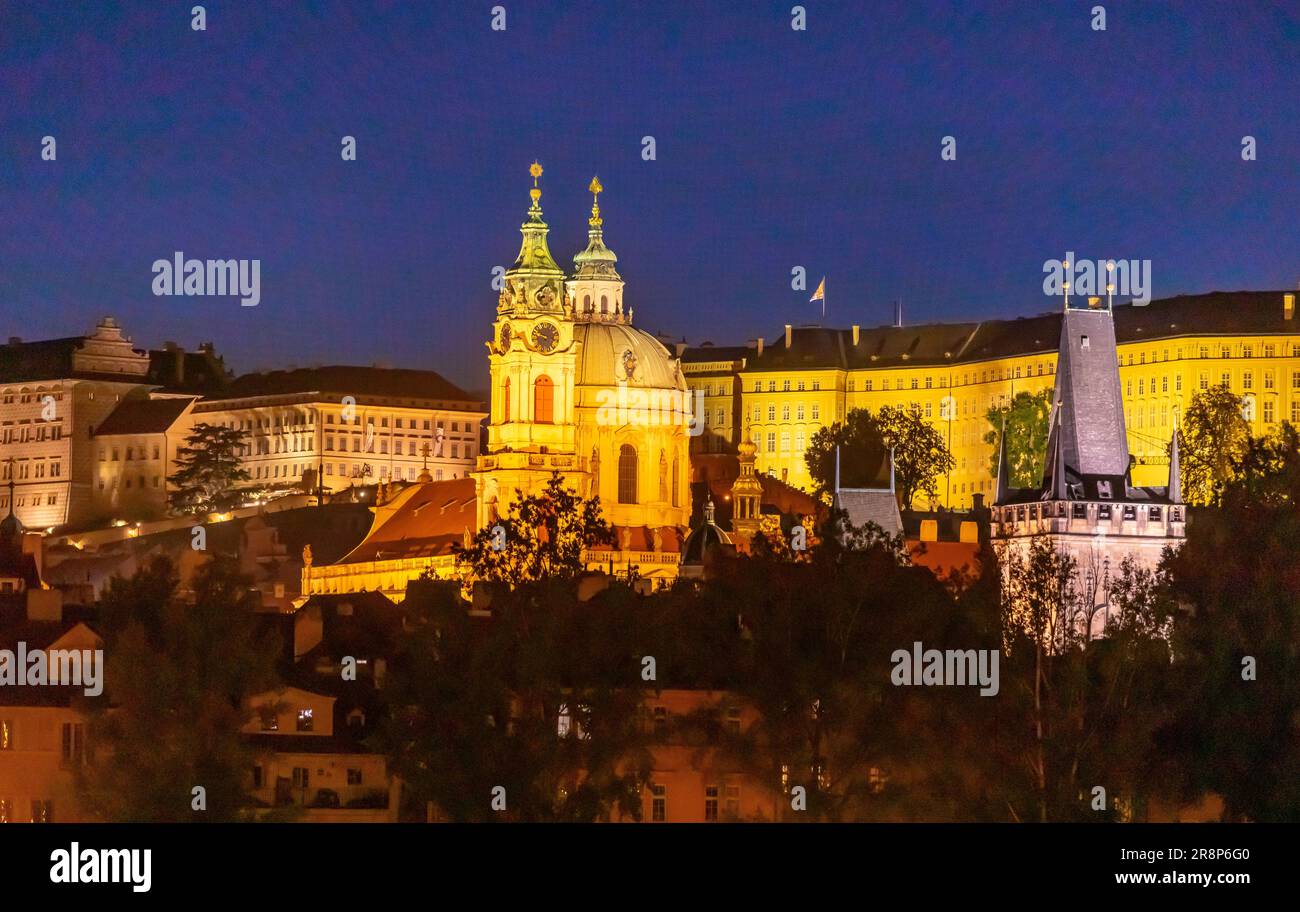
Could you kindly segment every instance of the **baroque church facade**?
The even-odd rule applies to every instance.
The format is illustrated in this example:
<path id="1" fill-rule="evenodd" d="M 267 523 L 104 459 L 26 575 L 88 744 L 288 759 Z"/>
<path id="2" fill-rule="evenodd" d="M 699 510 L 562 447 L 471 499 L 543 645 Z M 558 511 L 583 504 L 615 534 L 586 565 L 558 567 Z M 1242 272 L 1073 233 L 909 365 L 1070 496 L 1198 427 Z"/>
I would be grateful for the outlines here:
<path id="1" fill-rule="evenodd" d="M 586 497 L 599 497 L 603 518 L 615 528 L 615 544 L 588 553 L 588 566 L 618 573 L 634 568 L 641 577 L 663 584 L 676 578 L 691 513 L 690 396 L 680 363 L 654 336 L 634 326 L 614 252 L 605 244 L 599 196 L 603 189 L 595 178 L 587 246 L 576 255 L 571 273 L 560 267 L 551 253 L 541 206 L 541 165 L 531 165 L 533 183 L 518 256 L 505 274 L 487 346 L 491 389 L 486 444 L 468 478 L 436 481 L 425 472 L 417 484 L 379 491 L 373 525 L 365 540 L 335 564 L 304 567 L 302 596 L 376 590 L 399 602 L 409 581 L 426 572 L 445 579 L 458 575 L 452 547 L 509 513 L 513 500 L 542 491 L 557 471 L 567 487 Z"/>
<path id="2" fill-rule="evenodd" d="M 605 518 L 615 526 L 620 550 L 661 550 L 678 539 L 689 518 L 689 398 L 680 364 L 654 336 L 634 326 L 613 252 L 604 242 L 597 178 L 590 185 L 593 198 L 586 248 L 574 257 L 574 271 L 567 276 L 552 257 L 540 203 L 540 165 L 531 168 L 534 184 L 519 255 L 505 275 L 488 346 L 491 383 L 488 441 L 474 471 L 480 528 L 504 513 L 519 491 L 526 495 L 542 490 L 555 470 L 563 474 L 567 485 L 587 497 L 599 496 Z"/>

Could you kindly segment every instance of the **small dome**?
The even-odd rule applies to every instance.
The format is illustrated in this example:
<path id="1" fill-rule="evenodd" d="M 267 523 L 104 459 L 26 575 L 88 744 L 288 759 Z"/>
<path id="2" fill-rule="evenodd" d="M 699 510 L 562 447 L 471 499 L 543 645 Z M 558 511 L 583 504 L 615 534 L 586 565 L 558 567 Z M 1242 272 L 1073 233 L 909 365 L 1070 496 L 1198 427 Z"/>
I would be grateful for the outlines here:
<path id="1" fill-rule="evenodd" d="M 730 553 L 735 550 L 729 535 L 714 522 L 714 506 L 711 498 L 705 505 L 703 521 L 690 534 L 684 543 L 681 560 L 682 564 L 703 565 L 707 557 L 723 551 Z"/>
<path id="2" fill-rule="evenodd" d="M 650 334 L 624 323 L 591 322 L 574 324 L 574 336 L 581 344 L 577 367 L 576 385 L 612 387 L 622 384 L 651 389 L 686 391 L 686 385 L 678 363 L 661 343 Z"/>
<path id="3" fill-rule="evenodd" d="M 747 436 L 738 446 L 738 452 L 740 456 L 747 457 L 754 457 L 757 451 L 757 448 L 753 441 Z"/>

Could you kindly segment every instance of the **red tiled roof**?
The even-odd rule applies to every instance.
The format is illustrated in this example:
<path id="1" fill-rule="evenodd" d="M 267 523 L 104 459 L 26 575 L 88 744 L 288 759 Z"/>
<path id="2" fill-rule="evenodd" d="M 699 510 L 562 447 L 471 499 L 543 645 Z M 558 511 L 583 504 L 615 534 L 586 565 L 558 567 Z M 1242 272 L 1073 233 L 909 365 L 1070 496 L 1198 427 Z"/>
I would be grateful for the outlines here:
<path id="1" fill-rule="evenodd" d="M 404 498 L 385 519 L 385 507 L 378 508 L 376 518 L 378 525 L 362 542 L 339 562 L 344 564 L 446 555 L 450 553 L 452 544 L 462 542 L 467 529 L 471 534 L 477 529 L 477 509 L 474 478 L 461 478 L 418 485 L 398 496 Z"/>

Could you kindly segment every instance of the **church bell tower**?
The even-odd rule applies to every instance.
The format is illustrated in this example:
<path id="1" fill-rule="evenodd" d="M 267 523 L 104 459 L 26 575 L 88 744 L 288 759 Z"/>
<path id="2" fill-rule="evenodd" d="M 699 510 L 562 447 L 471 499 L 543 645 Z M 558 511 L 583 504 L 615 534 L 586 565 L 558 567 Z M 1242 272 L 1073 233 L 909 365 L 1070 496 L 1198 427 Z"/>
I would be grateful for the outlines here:
<path id="1" fill-rule="evenodd" d="M 576 422 L 574 391 L 578 346 L 574 336 L 574 308 L 566 287 L 565 274 L 552 257 L 547 240 L 549 228 L 542 217 L 540 179 L 544 169 L 535 161 L 528 171 L 533 178 L 527 219 L 521 226 L 522 244 L 517 258 L 505 274 L 490 341 L 486 342 L 490 360 L 491 398 L 487 448 L 479 458 L 476 470 L 480 525 L 487 525 L 520 488 L 527 494 L 544 487 L 553 470 L 568 476 L 581 471 L 575 454 Z M 584 481 L 575 477 L 568 484 L 581 491 Z"/>

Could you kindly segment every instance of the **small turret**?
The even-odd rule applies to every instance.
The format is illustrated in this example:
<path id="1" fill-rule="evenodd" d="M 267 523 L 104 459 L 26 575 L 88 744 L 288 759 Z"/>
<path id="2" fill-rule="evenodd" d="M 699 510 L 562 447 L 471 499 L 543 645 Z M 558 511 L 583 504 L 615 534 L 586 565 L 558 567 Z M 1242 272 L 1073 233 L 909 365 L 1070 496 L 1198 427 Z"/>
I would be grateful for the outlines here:
<path id="1" fill-rule="evenodd" d="M 631 313 L 623 308 L 623 281 L 616 268 L 617 256 L 605 244 L 603 238 L 603 221 L 599 204 L 599 195 L 604 189 L 598 178 L 593 176 L 588 189 L 594 195 L 589 222 L 589 242 L 586 248 L 574 257 L 575 270 L 568 286 L 574 300 L 575 318 L 584 321 L 630 322 Z"/>

